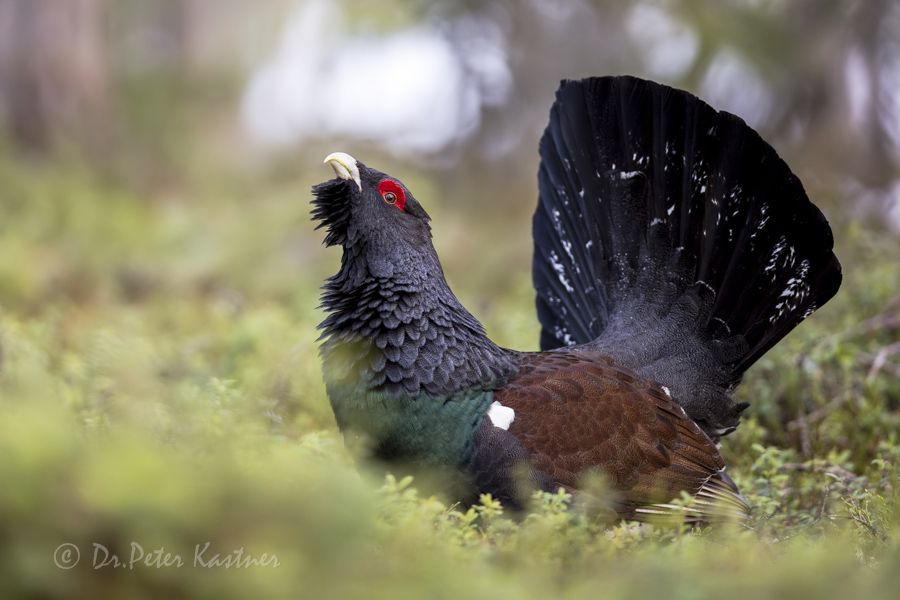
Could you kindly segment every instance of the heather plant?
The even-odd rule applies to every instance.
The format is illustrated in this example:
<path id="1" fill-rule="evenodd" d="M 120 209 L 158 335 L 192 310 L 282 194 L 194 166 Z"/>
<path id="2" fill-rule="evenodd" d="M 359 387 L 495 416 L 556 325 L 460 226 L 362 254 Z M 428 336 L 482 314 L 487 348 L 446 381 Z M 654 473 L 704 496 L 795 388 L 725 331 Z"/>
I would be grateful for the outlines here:
<path id="1" fill-rule="evenodd" d="M 886 256 L 900 256 L 898 236 L 864 221 L 832 219 L 846 280 L 841 293 L 751 369 L 739 393 L 753 404 L 738 430 L 721 442 L 728 468 L 753 510 L 752 522 L 693 526 L 600 522 L 567 493 L 537 495 L 527 515 L 508 514 L 488 495 L 469 509 L 419 490 L 416 480 L 398 479 L 349 455 L 337 431 L 321 380 L 316 339 L 318 284 L 334 265 L 323 264 L 308 220 L 308 184 L 321 177 L 317 172 L 258 188 L 252 207 L 225 186 L 195 187 L 191 201 L 149 201 L 138 192 L 73 168 L 43 171 L 5 157 L 0 163 L 0 511 L 0 588 L 6 596 L 79 597 L 112 596 L 390 598 L 448 597 L 675 598 L 793 596 L 893 598 L 898 585 L 898 461 L 900 457 L 897 356 L 900 274 Z M 460 217 L 435 193 L 432 200 L 449 226 L 435 235 L 455 288 L 499 343 L 517 348 L 537 345 L 527 260 L 511 285 L 468 287 L 451 240 Z M 496 222 L 473 225 L 472 238 L 491 229 L 495 246 L 508 243 Z"/>

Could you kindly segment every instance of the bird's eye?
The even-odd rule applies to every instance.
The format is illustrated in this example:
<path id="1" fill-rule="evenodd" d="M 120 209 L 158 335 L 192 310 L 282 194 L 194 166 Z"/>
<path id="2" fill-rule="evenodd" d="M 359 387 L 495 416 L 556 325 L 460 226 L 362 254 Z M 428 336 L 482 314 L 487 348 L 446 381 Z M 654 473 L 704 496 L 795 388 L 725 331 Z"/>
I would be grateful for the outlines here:
<path id="1" fill-rule="evenodd" d="M 395 206 L 405 211 L 405 193 L 402 187 L 397 182 L 387 179 L 378 184 L 378 190 L 385 202 Z"/>

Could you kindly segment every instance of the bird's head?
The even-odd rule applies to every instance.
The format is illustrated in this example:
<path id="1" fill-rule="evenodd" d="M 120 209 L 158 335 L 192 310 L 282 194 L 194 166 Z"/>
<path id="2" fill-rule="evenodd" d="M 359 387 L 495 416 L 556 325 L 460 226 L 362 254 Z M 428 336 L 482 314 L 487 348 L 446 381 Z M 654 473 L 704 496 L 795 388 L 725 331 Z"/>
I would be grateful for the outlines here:
<path id="1" fill-rule="evenodd" d="M 431 231 L 427 224 L 430 218 L 405 185 L 395 178 L 366 166 L 346 153 L 336 152 L 326 157 L 325 162 L 333 167 L 337 178 L 314 186 L 313 217 L 321 222 L 317 228 L 328 227 L 325 245 L 351 245 L 362 239 L 371 240 L 372 236 L 387 234 L 393 238 L 420 234 Z"/>
<path id="2" fill-rule="evenodd" d="M 321 221 L 317 228 L 327 227 L 326 246 L 341 245 L 355 257 L 364 258 L 371 274 L 381 277 L 389 277 L 416 265 L 421 265 L 423 258 L 432 257 L 436 260 L 431 240 L 430 218 L 405 185 L 395 178 L 366 166 L 346 153 L 336 152 L 326 157 L 325 162 L 333 167 L 337 177 L 313 187 L 313 219 Z"/>

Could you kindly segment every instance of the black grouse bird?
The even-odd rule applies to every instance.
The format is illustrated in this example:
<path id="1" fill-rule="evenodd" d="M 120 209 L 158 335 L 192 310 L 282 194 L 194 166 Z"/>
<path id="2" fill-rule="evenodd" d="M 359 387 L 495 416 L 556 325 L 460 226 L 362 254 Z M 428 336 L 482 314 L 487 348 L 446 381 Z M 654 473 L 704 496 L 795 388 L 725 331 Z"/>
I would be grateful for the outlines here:
<path id="1" fill-rule="evenodd" d="M 343 434 L 366 439 L 374 457 L 435 471 L 464 473 L 471 493 L 490 493 L 509 507 L 522 508 L 533 489 L 576 491 L 590 474 L 601 474 L 617 495 L 609 508 L 618 516 L 638 520 L 679 511 L 670 501 L 684 490 L 696 498 L 689 515 L 702 520 L 719 514 L 747 515 L 750 509 L 726 471 L 715 441 L 734 430 L 746 405 L 730 397 L 748 367 L 838 290 L 842 277 L 829 224 L 784 162 L 760 136 L 735 115 L 717 111 L 689 93 L 631 77 L 608 77 L 562 82 L 540 145 L 539 201 L 533 223 L 534 273 L 542 352 L 519 352 L 498 347 L 449 289 L 433 246 L 427 213 L 403 183 L 340 152 L 326 158 L 338 177 L 314 187 L 314 216 L 327 231 L 324 243 L 344 247 L 340 270 L 324 286 L 321 355 L 326 388 Z"/>

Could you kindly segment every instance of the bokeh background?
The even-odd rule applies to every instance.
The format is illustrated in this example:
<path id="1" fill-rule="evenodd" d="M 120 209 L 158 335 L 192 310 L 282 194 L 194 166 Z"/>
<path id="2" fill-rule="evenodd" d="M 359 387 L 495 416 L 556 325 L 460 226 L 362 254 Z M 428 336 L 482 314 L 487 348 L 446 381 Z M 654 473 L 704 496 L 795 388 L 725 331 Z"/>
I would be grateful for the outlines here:
<path id="1" fill-rule="evenodd" d="M 478 597 L 678 597 L 794 595 L 891 597 L 900 584 L 896 502 L 900 389 L 900 3 L 895 0 L 384 0 L 0 0 L 0 591 L 11 597 L 103 596 Z M 833 225 L 846 280 L 839 295 L 754 367 L 740 393 L 752 406 L 742 428 L 723 442 L 726 461 L 758 515 L 751 525 L 732 531 L 663 532 L 621 526 L 611 533 L 545 497 L 536 516 L 520 523 L 499 516 L 490 505 L 466 514 L 356 465 L 343 449 L 322 385 L 316 353 L 318 286 L 337 269 L 339 250 L 325 250 L 309 219 L 310 186 L 333 176 L 323 157 L 338 149 L 405 181 L 432 216 L 436 245 L 452 288 L 501 345 L 536 350 L 538 333 L 530 281 L 530 218 L 536 202 L 537 145 L 560 79 L 627 73 L 681 87 L 746 120 L 784 156 Z M 213 553 L 276 554 L 280 567 L 206 568 L 193 563 L 195 547 L 210 542 Z M 98 546 L 129 564 L 137 543 L 146 555 L 161 547 L 189 563 L 184 566 L 97 566 Z M 60 569 L 56 549 L 67 542 L 79 549 L 80 563 Z"/>

